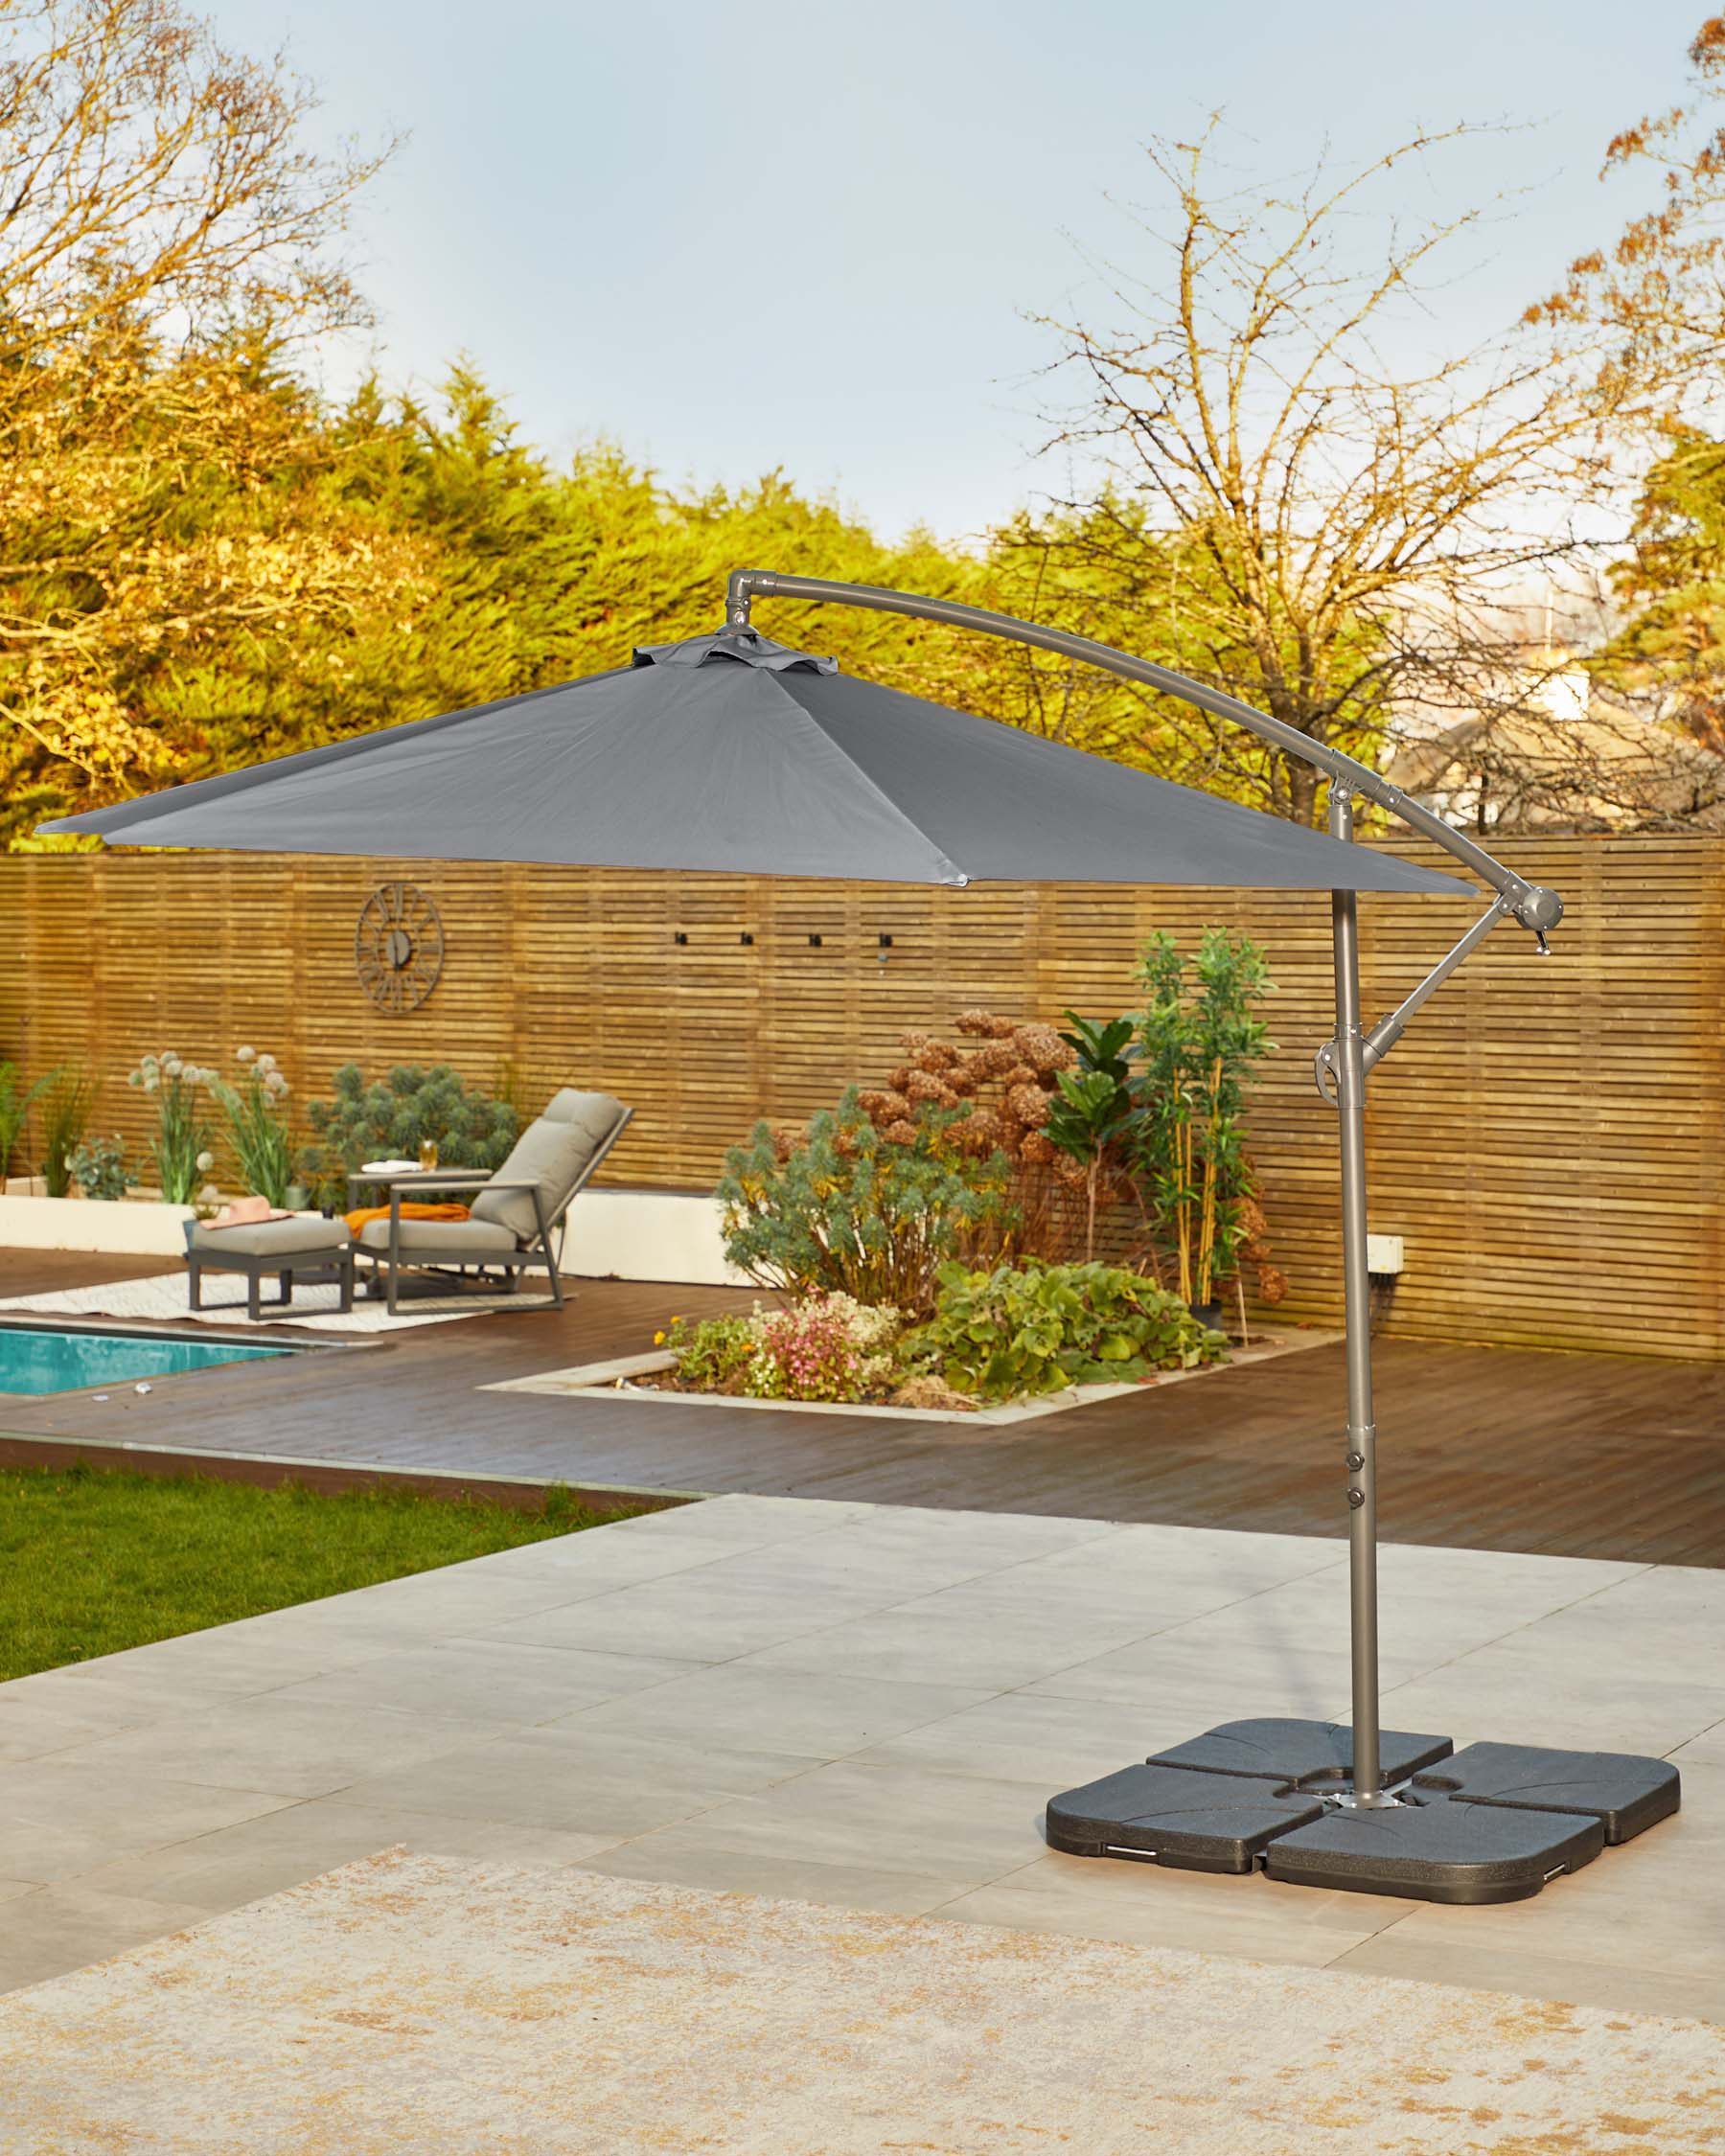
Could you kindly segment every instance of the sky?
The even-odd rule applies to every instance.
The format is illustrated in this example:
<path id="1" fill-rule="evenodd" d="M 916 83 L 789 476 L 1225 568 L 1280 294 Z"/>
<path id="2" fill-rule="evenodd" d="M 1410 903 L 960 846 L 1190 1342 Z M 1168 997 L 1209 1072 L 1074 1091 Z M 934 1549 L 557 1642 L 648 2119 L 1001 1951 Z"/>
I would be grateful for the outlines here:
<path id="1" fill-rule="evenodd" d="M 1034 316 L 1109 318 L 1107 262 L 1151 266 L 1129 212 L 1152 199 L 1145 140 L 1188 137 L 1220 108 L 1237 169 L 1267 179 L 1464 120 L 1517 122 L 1514 131 L 1476 140 L 1428 178 L 1431 203 L 1514 192 L 1467 276 L 1444 292 L 1437 332 L 1469 345 L 1552 286 L 1571 256 L 1612 236 L 1628 205 L 1597 178 L 1602 145 L 1622 126 L 1681 94 L 1684 50 L 1704 12 L 1695 3 L 1504 0 L 1335 0 L 1321 10 L 1257 0 L 847 0 L 775 6 L 615 0 L 202 0 L 226 41 L 257 55 L 280 49 L 323 93 L 316 127 L 330 139 L 407 137 L 357 212 L 353 257 L 380 319 L 369 351 L 387 381 L 428 388 L 461 351 L 506 395 L 526 437 L 559 457 L 603 434 L 675 482 L 745 484 L 775 468 L 896 536 L 917 523 L 965 541 L 1061 480 L 1040 449 L 1070 391 L 1049 368 L 1060 343 Z M 330 361 L 333 387 L 359 363 L 352 352 Z"/>

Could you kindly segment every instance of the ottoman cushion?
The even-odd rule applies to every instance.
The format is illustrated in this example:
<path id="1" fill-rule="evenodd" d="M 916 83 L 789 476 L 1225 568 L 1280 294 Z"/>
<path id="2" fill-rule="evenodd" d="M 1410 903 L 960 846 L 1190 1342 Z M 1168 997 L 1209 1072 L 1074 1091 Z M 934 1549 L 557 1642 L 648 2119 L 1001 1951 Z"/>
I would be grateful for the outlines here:
<path id="1" fill-rule="evenodd" d="M 343 1225 L 318 1215 L 270 1221 L 216 1229 L 201 1222 L 189 1225 L 188 1250 L 195 1250 L 203 1262 L 218 1261 L 224 1255 L 283 1260 L 285 1266 L 294 1258 L 317 1251 L 334 1260 L 341 1255 L 346 1240 Z"/>

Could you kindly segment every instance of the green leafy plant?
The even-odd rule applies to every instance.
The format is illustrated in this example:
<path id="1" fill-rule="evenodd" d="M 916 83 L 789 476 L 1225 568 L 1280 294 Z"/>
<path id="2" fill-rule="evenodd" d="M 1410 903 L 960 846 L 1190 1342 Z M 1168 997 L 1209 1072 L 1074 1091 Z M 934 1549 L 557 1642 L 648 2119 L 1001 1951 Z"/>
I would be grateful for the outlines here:
<path id="1" fill-rule="evenodd" d="M 32 1111 L 59 1075 L 58 1069 L 50 1071 L 26 1087 L 20 1067 L 12 1062 L 0 1062 L 0 1185 L 4 1184 L 13 1155 L 18 1153 L 26 1135 Z"/>
<path id="2" fill-rule="evenodd" d="M 1212 927 L 1188 961 L 1166 932 L 1149 939 L 1137 976 L 1149 997 L 1138 1020 L 1143 1112 L 1135 1134 L 1138 1170 L 1155 1242 L 1167 1257 L 1183 1301 L 1208 1306 L 1218 1284 L 1235 1274 L 1244 1243 L 1262 1249 L 1263 1216 L 1252 1202 L 1255 1183 L 1245 1146 L 1243 1112 L 1254 1066 L 1274 1046 L 1254 1007 L 1270 987 L 1265 952 L 1250 938 Z"/>
<path id="3" fill-rule="evenodd" d="M 935 1114 L 895 1138 L 877 1128 L 860 1105 L 857 1089 L 851 1087 L 835 1109 L 815 1115 L 802 1141 L 781 1140 L 764 1121 L 748 1146 L 730 1149 L 718 1190 L 727 1256 L 748 1277 L 800 1296 L 836 1290 L 868 1305 L 889 1305 L 916 1318 L 932 1311 L 938 1271 L 961 1238 L 1007 1204 L 1005 1163 L 998 1158 L 965 1156 L 942 1143 L 945 1125 Z"/>
<path id="4" fill-rule="evenodd" d="M 201 1177 L 214 1162 L 209 1153 L 210 1126 L 201 1110 L 201 1092 L 218 1082 L 216 1071 L 194 1064 L 172 1051 L 146 1054 L 127 1077 L 128 1085 L 155 1098 L 158 1127 L 150 1147 L 162 1197 L 168 1204 L 190 1204 L 197 1192 Z"/>
<path id="5" fill-rule="evenodd" d="M 42 1172 L 48 1196 L 65 1198 L 70 1192 L 73 1177 L 72 1158 L 82 1142 L 98 1089 L 97 1083 L 78 1067 L 67 1065 L 57 1071 L 41 1095 L 42 1137 Z"/>
<path id="6" fill-rule="evenodd" d="M 690 1329 L 681 1318 L 673 1318 L 667 1330 L 656 1336 L 656 1342 L 676 1355 L 678 1381 L 690 1389 L 738 1396 L 747 1389 L 746 1380 L 759 1345 L 755 1318 L 741 1314 L 725 1314 L 700 1321 Z"/>
<path id="7" fill-rule="evenodd" d="M 1140 1379 L 1159 1369 L 1194 1366 L 1225 1355 L 1225 1337 L 1199 1324 L 1181 1299 L 1126 1268 L 1097 1264 L 1048 1266 L 1031 1264 L 969 1273 L 957 1265 L 942 1268 L 935 1316 L 901 1344 L 906 1359 L 921 1360 L 958 1390 L 995 1401 L 1042 1394 L 1072 1384 Z"/>
<path id="8" fill-rule="evenodd" d="M 119 1202 L 139 1181 L 128 1163 L 123 1137 L 117 1133 L 111 1136 L 86 1138 L 70 1157 L 70 1173 L 82 1196 L 89 1200 Z"/>
<path id="9" fill-rule="evenodd" d="M 212 1089 L 222 1113 L 228 1144 L 244 1190 L 265 1197 L 273 1207 L 285 1207 L 294 1178 L 294 1149 L 288 1104 L 290 1088 L 272 1055 L 242 1046 L 235 1054 L 242 1072 L 237 1084 L 212 1078 Z"/>
<path id="10" fill-rule="evenodd" d="M 512 1105 L 464 1082 L 448 1065 L 395 1067 L 381 1081 L 367 1082 L 358 1065 L 349 1064 L 334 1072 L 333 1101 L 310 1103 L 306 1114 L 313 1138 L 302 1154 L 302 1166 L 323 1204 L 346 1202 L 346 1176 L 371 1158 L 415 1158 L 424 1139 L 434 1140 L 446 1164 L 492 1171 L 502 1164 L 517 1138 L 520 1118 Z"/>
<path id="11" fill-rule="evenodd" d="M 1053 1072 L 1055 1092 L 1042 1128 L 1049 1142 L 1082 1166 L 1086 1206 L 1085 1261 L 1093 1260 L 1098 1199 L 1103 1189 L 1120 1180 L 1140 1115 L 1133 1063 L 1138 1053 L 1134 1021 L 1126 1017 L 1105 1021 L 1087 1021 L 1069 1010 L 1066 1014 L 1071 1029 L 1060 1036 L 1075 1052 L 1077 1066 Z"/>

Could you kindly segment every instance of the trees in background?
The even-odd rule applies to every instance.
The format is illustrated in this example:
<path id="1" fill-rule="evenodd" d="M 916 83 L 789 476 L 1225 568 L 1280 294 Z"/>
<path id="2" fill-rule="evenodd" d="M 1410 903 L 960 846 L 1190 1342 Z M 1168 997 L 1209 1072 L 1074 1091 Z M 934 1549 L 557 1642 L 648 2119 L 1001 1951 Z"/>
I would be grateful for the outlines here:
<path id="1" fill-rule="evenodd" d="M 1155 142 L 1149 152 L 1162 205 L 1143 225 L 1151 266 L 1115 281 L 1112 320 L 1058 323 L 1084 389 L 1058 436 L 1100 479 L 1075 487 L 1060 514 L 1024 537 L 1046 554 L 1050 583 L 1081 582 L 1135 642 L 1322 742 L 1369 758 L 1396 711 L 1413 703 L 1457 714 L 1483 696 L 1502 700 L 1512 643 L 1500 617 L 1516 582 L 1576 559 L 1585 542 L 1575 515 L 1609 479 L 1609 434 L 1644 381 L 1585 367 L 1536 320 L 1463 354 L 1431 346 L 1423 302 L 1487 213 L 1422 218 L 1406 207 L 1430 192 L 1419 167 L 1472 138 L 1464 128 L 1410 142 L 1353 171 L 1321 167 L 1288 191 L 1232 187 L 1217 177 L 1214 129 L 1195 145 Z M 1301 822 L 1316 814 L 1321 782 L 1309 765 L 1146 692 L 1139 722 L 1168 774 L 1222 786 Z"/>
<path id="2" fill-rule="evenodd" d="M 1614 142 L 1607 169 L 1658 166 L 1662 202 L 1499 337 L 1457 356 L 1435 334 L 1424 296 L 1485 225 L 1486 210 L 1415 220 L 1395 215 L 1469 129 L 1404 144 L 1357 171 L 1322 168 L 1288 190 L 1219 181 L 1215 139 L 1151 147 L 1163 205 L 1145 226 L 1153 266 L 1115 284 L 1112 321 L 1057 324 L 1085 389 L 1058 433 L 1075 471 L 1062 497 L 963 550 L 918 532 L 894 544 L 774 473 L 747 489 L 674 489 L 603 444 L 556 468 L 519 439 L 495 393 L 463 363 L 435 399 L 397 397 L 374 380 L 335 406 L 307 381 L 306 348 L 366 318 L 340 254 L 349 207 L 383 155 L 309 149 L 310 91 L 280 65 L 234 57 L 174 0 L 16 0 L 0 17 L 0 843 L 18 846 L 45 817 L 359 730 L 515 694 L 621 661 L 632 645 L 713 627 L 726 571 L 751 562 L 954 596 L 1144 651 L 1271 712 L 1313 738 L 1373 758 L 1412 711 L 1426 727 L 1484 715 L 1508 738 L 1546 707 L 1562 654 L 1529 652 L 1526 598 L 1615 549 L 1618 602 L 1633 614 L 1598 665 L 1711 744 L 1719 732 L 1714 592 L 1725 587 L 1718 430 L 1708 406 L 1725 340 L 1725 135 L 1710 115 L 1725 73 L 1725 19 L 1707 23 L 1693 45 L 1694 97 Z M 889 617 L 782 603 L 767 627 L 905 688 L 1309 821 L 1320 804 L 1312 768 L 1197 713 L 1061 659 Z M 1621 483 L 1648 424 L 1668 425 L 1631 534 Z"/>

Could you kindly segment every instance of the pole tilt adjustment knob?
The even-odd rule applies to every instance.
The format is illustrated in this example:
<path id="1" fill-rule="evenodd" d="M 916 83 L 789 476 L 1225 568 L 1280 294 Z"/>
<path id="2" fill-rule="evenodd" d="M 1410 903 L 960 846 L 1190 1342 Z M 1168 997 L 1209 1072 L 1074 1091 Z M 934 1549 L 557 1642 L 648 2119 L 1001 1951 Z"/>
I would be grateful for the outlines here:
<path id="1" fill-rule="evenodd" d="M 1349 1473 L 1357 1473 L 1363 1470 L 1366 1464 L 1364 1456 L 1356 1451 L 1348 1453 L 1346 1457 L 1346 1467 Z"/>
<path id="2" fill-rule="evenodd" d="M 1350 1487 L 1347 1493 L 1350 1507 L 1357 1510 L 1366 1503 L 1366 1495 L 1364 1491 L 1356 1487 Z"/>

